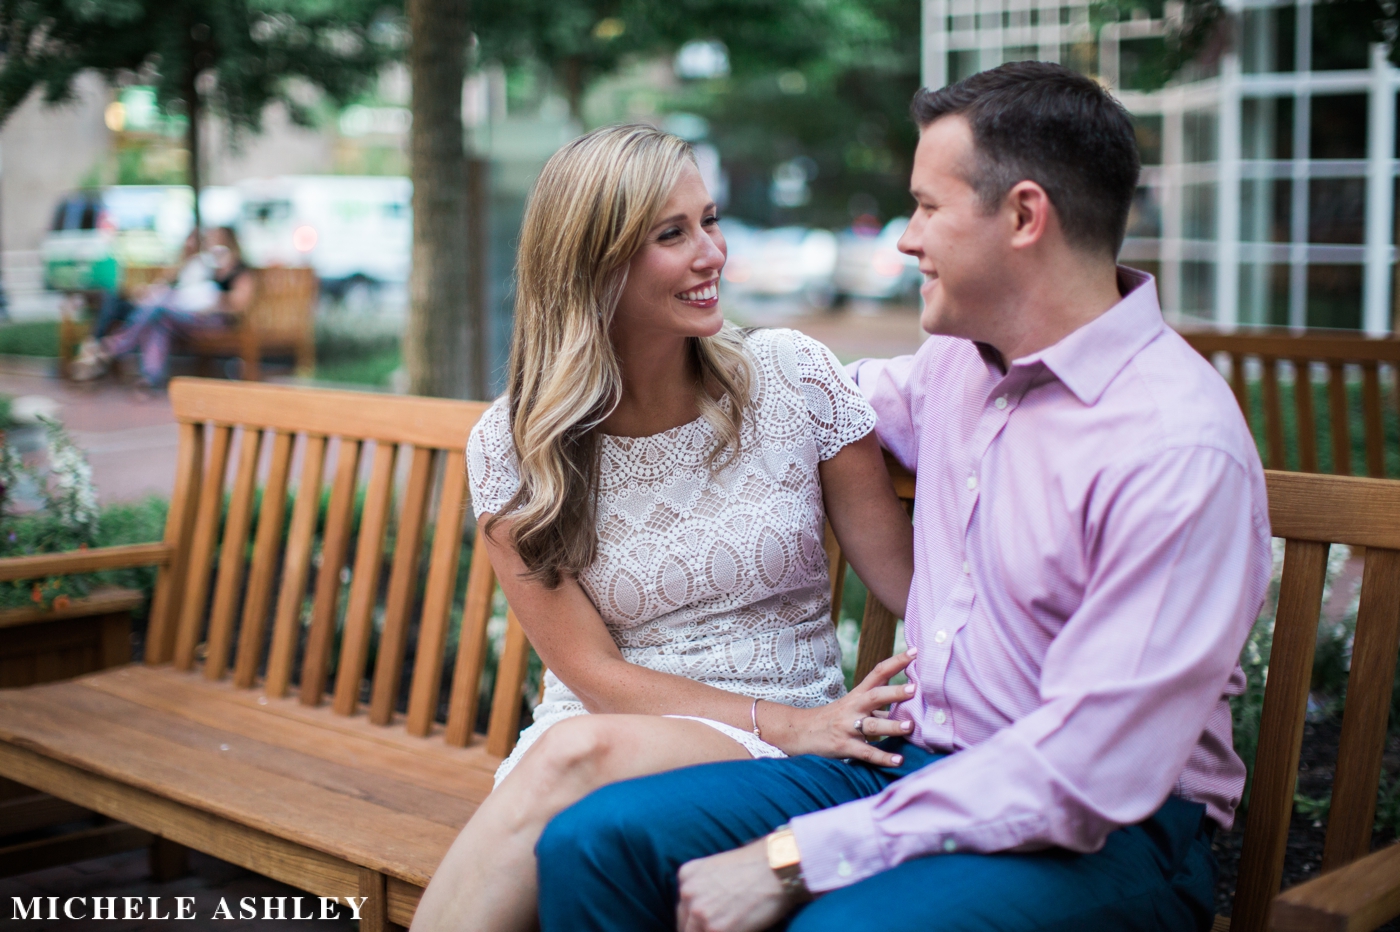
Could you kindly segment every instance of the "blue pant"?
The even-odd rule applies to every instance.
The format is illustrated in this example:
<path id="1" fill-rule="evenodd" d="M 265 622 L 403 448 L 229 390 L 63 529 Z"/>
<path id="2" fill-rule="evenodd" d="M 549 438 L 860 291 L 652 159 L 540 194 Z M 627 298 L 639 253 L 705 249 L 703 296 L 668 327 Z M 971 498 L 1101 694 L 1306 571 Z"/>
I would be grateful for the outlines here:
<path id="1" fill-rule="evenodd" d="M 885 746 L 906 756 L 901 768 L 882 768 L 809 756 L 707 764 L 604 787 L 560 814 L 548 825 L 538 844 L 541 925 L 544 932 L 674 930 L 678 867 L 686 861 L 741 846 L 799 815 L 871 795 L 900 777 L 943 758 L 898 739 L 888 739 Z M 1202 805 L 1171 797 L 1148 821 L 1113 832 L 1100 852 L 1084 855 L 1057 849 L 1030 854 L 940 854 L 913 860 L 811 902 L 789 918 L 788 932 L 972 932 L 1050 930 L 1061 932 L 1183 932 L 1210 928 L 1216 867 L 1210 846 L 1212 828 Z"/>

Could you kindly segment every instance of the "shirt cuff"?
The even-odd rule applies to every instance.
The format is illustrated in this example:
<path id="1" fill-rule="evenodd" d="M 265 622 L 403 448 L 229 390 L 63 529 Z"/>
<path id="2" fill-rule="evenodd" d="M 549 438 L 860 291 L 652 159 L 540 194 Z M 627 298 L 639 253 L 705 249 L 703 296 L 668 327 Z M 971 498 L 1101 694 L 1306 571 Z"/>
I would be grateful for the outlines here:
<path id="1" fill-rule="evenodd" d="M 879 843 L 880 836 L 873 819 L 874 798 L 866 798 L 794 818 L 790 822 L 801 861 L 802 875 L 807 888 L 815 894 L 841 888 L 870 877 L 891 867 Z"/>

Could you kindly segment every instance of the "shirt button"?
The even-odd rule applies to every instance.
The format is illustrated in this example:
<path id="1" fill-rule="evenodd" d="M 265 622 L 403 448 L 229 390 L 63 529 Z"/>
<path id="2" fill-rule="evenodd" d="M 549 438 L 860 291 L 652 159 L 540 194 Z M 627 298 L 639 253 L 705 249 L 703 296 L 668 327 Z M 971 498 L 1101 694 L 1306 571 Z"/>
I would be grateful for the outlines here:
<path id="1" fill-rule="evenodd" d="M 947 637 L 947 632 L 944 630 L 939 630 L 934 637 L 935 642 L 940 644 L 946 641 Z"/>
<path id="2" fill-rule="evenodd" d="M 970 562 L 964 561 L 962 565 L 962 569 L 965 574 L 971 574 L 971 569 Z"/>
<path id="3" fill-rule="evenodd" d="M 843 856 L 837 867 L 837 872 L 840 877 L 845 878 L 851 876 L 853 869 Z"/>
<path id="4" fill-rule="evenodd" d="M 946 713 L 940 709 L 934 712 L 933 718 L 936 724 L 943 725 L 947 719 Z"/>
<path id="5" fill-rule="evenodd" d="M 970 490 L 975 490 L 978 484 L 976 476 L 969 476 L 967 480 L 967 488 Z"/>
<path id="6" fill-rule="evenodd" d="M 951 838 L 949 838 L 944 841 L 942 846 L 944 851 L 950 853 L 957 851 L 957 844 L 955 840 Z"/>
<path id="7" fill-rule="evenodd" d="M 1004 410 L 1008 405 L 1008 401 L 1005 395 L 996 398 L 993 405 L 999 410 Z"/>

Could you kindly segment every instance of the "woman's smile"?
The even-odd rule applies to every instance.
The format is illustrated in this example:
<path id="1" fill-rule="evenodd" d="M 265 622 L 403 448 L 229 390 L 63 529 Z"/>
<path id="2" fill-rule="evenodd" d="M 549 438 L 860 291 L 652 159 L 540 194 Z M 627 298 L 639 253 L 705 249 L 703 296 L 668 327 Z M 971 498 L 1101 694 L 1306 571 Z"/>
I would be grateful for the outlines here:
<path id="1" fill-rule="evenodd" d="M 718 303 L 719 285 L 719 277 L 716 278 L 696 288 L 676 295 L 679 300 L 698 308 L 707 309 L 715 307 Z"/>

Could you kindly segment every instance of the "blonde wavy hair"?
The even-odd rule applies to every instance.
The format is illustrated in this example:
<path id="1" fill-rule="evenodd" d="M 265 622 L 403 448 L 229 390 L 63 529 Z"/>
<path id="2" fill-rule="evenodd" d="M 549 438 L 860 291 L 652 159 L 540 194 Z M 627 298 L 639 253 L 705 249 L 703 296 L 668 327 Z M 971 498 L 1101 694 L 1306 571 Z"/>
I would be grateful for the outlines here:
<path id="1" fill-rule="evenodd" d="M 526 206 L 518 252 L 515 321 L 508 382 L 511 430 L 521 485 L 513 498 L 487 523 L 487 534 L 503 516 L 511 518 L 510 539 L 532 577 L 550 588 L 591 566 L 597 550 L 596 501 L 600 467 L 597 429 L 622 398 L 622 374 L 609 332 L 630 266 L 687 165 L 696 164 L 688 143 L 646 125 L 622 125 L 595 130 L 566 145 L 546 163 Z M 742 420 L 750 406 L 752 374 L 742 335 L 727 325 L 715 336 L 689 339 L 690 352 L 700 374 L 695 390 L 698 409 L 717 434 L 709 468 L 719 470 L 739 453 Z"/>

